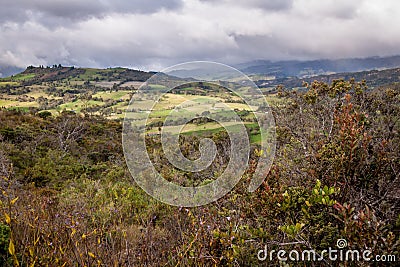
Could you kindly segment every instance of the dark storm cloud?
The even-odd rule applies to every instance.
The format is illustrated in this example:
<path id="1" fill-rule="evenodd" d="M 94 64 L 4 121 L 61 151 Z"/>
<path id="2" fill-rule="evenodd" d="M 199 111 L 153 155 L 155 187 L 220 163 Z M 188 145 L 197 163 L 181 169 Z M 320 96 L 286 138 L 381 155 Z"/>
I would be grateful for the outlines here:
<path id="1" fill-rule="evenodd" d="M 200 1 L 208 3 L 225 5 L 226 6 L 240 6 L 244 8 L 260 8 L 269 11 L 286 10 L 292 7 L 293 1 L 294 0 L 249 0 L 245 1 L 227 0 L 200 0 Z"/>
<path id="2" fill-rule="evenodd" d="M 61 0 L 20 0 L 10 1 L 0 0 L 0 22 L 10 21 L 15 22 L 23 22 L 29 20 L 33 17 L 37 17 L 44 16 L 50 19 L 58 18 L 64 20 L 73 20 L 77 21 L 86 19 L 90 17 L 101 17 L 113 13 L 143 13 L 147 14 L 156 12 L 162 9 L 173 9 L 181 7 L 181 0 L 71 0 L 67 1 Z"/>

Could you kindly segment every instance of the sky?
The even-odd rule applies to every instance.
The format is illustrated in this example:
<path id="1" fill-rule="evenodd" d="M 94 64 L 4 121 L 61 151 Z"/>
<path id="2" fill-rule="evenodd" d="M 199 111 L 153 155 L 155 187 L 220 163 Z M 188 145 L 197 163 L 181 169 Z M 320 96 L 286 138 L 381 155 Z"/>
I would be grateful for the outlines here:
<path id="1" fill-rule="evenodd" d="M 400 1 L 396 0 L 248 0 L 71 0 L 0 0 L 0 66 L 10 66 L 25 67 L 29 65 L 46 65 L 61 64 L 65 66 L 94 67 L 100 68 L 121 66 L 145 70 L 158 70 L 171 65 L 188 61 L 207 60 L 230 64 L 234 64 L 263 59 L 268 60 L 297 60 L 351 58 L 360 57 L 400 55 Z"/>

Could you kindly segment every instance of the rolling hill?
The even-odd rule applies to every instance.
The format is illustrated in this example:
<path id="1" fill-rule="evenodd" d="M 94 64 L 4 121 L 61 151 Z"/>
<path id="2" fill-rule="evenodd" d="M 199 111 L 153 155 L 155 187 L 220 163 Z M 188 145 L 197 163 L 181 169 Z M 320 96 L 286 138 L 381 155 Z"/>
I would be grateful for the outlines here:
<path id="1" fill-rule="evenodd" d="M 329 60 L 297 61 L 279 61 L 275 62 L 266 60 L 260 60 L 238 65 L 237 67 L 246 74 L 253 75 L 262 75 L 275 78 L 296 77 L 301 78 L 326 74 L 350 72 L 355 72 L 396 68 L 400 67 L 400 56 L 393 56 L 389 57 L 381 57 L 359 58 L 347 59 Z"/>
<path id="2" fill-rule="evenodd" d="M 9 76 L 14 75 L 23 71 L 23 69 L 18 67 L 10 66 L 0 65 L 0 78 L 4 77 L 8 77 Z"/>
<path id="3" fill-rule="evenodd" d="M 354 78 L 355 81 L 365 81 L 368 86 L 372 88 L 381 86 L 400 82 L 400 68 L 396 68 L 394 69 L 380 70 L 376 70 L 356 72 L 349 72 L 326 75 L 321 75 L 301 78 L 297 77 L 288 77 L 273 79 L 264 79 L 254 80 L 257 86 L 265 88 L 274 88 L 279 85 L 282 85 L 287 88 L 293 88 L 302 87 L 305 82 L 310 83 L 316 80 L 325 82 L 330 83 L 334 80 L 340 79 L 349 80 Z"/>

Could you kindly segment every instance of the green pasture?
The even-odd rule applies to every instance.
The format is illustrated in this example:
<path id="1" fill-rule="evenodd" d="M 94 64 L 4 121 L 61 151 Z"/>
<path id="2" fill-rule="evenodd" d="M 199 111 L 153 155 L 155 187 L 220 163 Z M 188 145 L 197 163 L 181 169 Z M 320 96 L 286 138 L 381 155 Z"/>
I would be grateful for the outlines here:
<path id="1" fill-rule="evenodd" d="M 87 107 L 98 105 L 100 106 L 104 105 L 104 102 L 91 100 L 87 101 L 78 100 L 74 102 L 69 102 L 58 106 L 57 110 L 68 110 L 77 112 L 81 112 L 81 110 Z"/>
<path id="2" fill-rule="evenodd" d="M 106 91 L 104 92 L 99 92 L 93 95 L 93 97 L 96 97 L 101 98 L 104 100 L 111 100 L 109 99 L 116 100 L 124 99 L 122 100 L 129 99 L 129 93 L 130 95 L 131 91 L 124 91 L 112 92 Z"/>
<path id="3" fill-rule="evenodd" d="M 33 74 L 18 74 L 16 75 L 11 77 L 11 80 L 14 81 L 23 81 L 31 79 L 35 77 L 36 75 L 32 73 Z"/>

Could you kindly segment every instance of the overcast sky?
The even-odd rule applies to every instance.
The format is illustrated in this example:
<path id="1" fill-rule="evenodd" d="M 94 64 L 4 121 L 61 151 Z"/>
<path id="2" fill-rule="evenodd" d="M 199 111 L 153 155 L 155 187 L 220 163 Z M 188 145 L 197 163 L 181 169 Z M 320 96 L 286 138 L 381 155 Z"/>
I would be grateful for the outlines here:
<path id="1" fill-rule="evenodd" d="M 59 64 L 86 67 L 103 67 L 120 66 L 138 68 L 148 70 L 158 70 L 169 65 L 193 60 L 209 60 L 231 64 L 258 59 L 280 60 L 299 59 L 339 58 L 396 55 L 400 54 L 400 0 L 242 0 L 92 0 L 0 0 L 0 65 L 8 65 L 22 67 L 29 65 L 46 65 Z"/>

